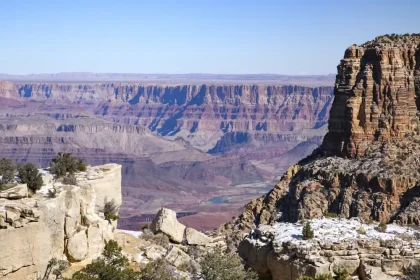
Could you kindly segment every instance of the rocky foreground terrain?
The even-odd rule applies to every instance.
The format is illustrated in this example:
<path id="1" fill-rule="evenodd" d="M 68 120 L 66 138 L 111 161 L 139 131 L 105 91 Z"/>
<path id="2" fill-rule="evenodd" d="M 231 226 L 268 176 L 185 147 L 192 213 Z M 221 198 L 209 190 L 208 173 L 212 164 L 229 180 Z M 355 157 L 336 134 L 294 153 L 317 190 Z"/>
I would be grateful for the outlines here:
<path id="1" fill-rule="evenodd" d="M 17 80 L 0 82 L 0 155 L 19 161 L 29 161 L 45 166 L 58 151 L 71 152 L 93 165 L 115 162 L 123 165 L 123 204 L 120 223 L 121 227 L 136 229 L 140 222 L 149 221 L 162 205 L 187 215 L 199 212 L 206 216 L 215 212 L 224 213 L 209 226 L 214 227 L 233 215 L 248 201 L 265 193 L 289 165 L 310 154 L 313 149 L 319 146 L 326 131 L 326 124 L 333 97 L 331 87 L 316 83 L 312 86 L 207 84 L 153 85 L 131 82 L 91 82 L 59 81 L 34 82 L 33 77 L 27 81 Z M 186 221 L 197 225 L 201 216 Z"/>
<path id="2" fill-rule="evenodd" d="M 0 278 L 17 280 L 38 279 L 44 271 L 50 259 L 54 258 L 67 260 L 72 263 L 86 263 L 99 256 L 102 252 L 106 241 L 113 239 L 117 223 L 104 218 L 104 203 L 113 199 L 117 207 L 121 205 L 121 165 L 107 164 L 102 166 L 88 167 L 86 172 L 76 172 L 77 186 L 63 184 L 60 180 L 56 180 L 48 172 L 44 172 L 42 188 L 34 195 L 29 192 L 26 184 L 18 185 L 12 188 L 0 192 L 0 249 L 2 253 L 0 264 Z M 54 197 L 48 194 L 51 189 L 57 190 Z"/>
<path id="3" fill-rule="evenodd" d="M 242 241 L 242 234 L 257 228 L 260 232 L 279 227 L 279 223 L 295 223 L 302 220 L 321 219 L 326 216 L 337 216 L 345 219 L 356 218 L 365 223 L 376 222 L 413 226 L 420 225 L 420 173 L 420 131 L 419 127 L 420 113 L 420 35 L 407 36 L 383 36 L 359 46 L 355 45 L 348 48 L 339 66 L 334 93 L 335 97 L 331 110 L 328 131 L 321 146 L 298 164 L 290 167 L 278 184 L 266 195 L 247 204 L 244 212 L 231 223 L 225 225 L 222 230 Z M 417 262 L 417 249 L 409 248 L 406 254 L 400 245 L 385 245 L 378 239 L 380 246 L 363 245 L 341 248 L 341 243 L 333 242 L 334 252 L 326 251 L 332 249 L 321 246 L 321 263 L 302 247 L 291 248 L 287 242 L 268 242 L 265 237 L 266 245 L 260 247 L 251 234 L 248 238 L 245 257 L 250 265 L 272 279 L 296 279 L 298 273 L 313 277 L 326 269 L 331 271 L 336 267 L 346 268 L 349 272 L 364 279 L 387 279 L 382 277 L 400 274 L 407 267 Z M 372 266 L 372 271 L 386 274 L 376 278 L 366 274 L 365 266 Z M 291 273 L 282 274 L 277 267 L 282 267 Z M 353 253 L 349 251 L 335 252 L 339 250 L 360 250 Z M 341 225 L 325 225 L 330 229 Z M 340 258 L 336 260 L 335 256 L 346 256 Z"/>

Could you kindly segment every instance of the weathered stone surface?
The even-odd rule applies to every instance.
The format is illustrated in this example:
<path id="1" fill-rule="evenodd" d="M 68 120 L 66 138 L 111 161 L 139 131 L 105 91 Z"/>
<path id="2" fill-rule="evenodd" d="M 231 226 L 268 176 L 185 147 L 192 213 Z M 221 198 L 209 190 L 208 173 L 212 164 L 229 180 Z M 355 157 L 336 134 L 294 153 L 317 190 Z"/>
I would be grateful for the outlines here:
<path id="1" fill-rule="evenodd" d="M 150 226 L 153 233 L 163 233 L 169 237 L 173 241 L 178 243 L 182 242 L 184 238 L 185 226 L 178 222 L 175 211 L 166 208 L 162 208 L 156 215 L 153 221 Z"/>
<path id="2" fill-rule="evenodd" d="M 364 155 L 370 144 L 374 141 L 386 142 L 390 139 L 402 139 L 407 132 L 411 132 L 418 128 L 418 104 L 415 100 L 419 97 L 418 79 L 420 75 L 418 62 L 420 35 L 399 37 L 381 36 L 360 46 L 353 45 L 346 50 L 345 54 L 338 67 L 338 71 L 334 93 L 335 97 L 330 114 L 329 125 L 329 131 L 324 140 L 322 150 L 326 155 L 352 156 L 350 157 Z"/>
<path id="3" fill-rule="evenodd" d="M 397 279 L 393 276 L 402 275 L 403 270 L 419 262 L 412 257 L 420 245 L 419 241 L 406 241 L 407 236 L 415 236 L 419 232 L 410 228 L 405 228 L 394 225 L 386 233 L 378 232 L 374 226 L 365 224 L 366 234 L 360 234 L 357 230 L 361 227 L 358 220 L 321 219 L 313 221 L 314 238 L 310 240 L 301 240 L 301 223 L 293 225 L 291 224 L 277 223 L 272 226 L 262 226 L 250 232 L 248 236 L 239 244 L 238 252 L 247 265 L 255 269 L 262 278 L 277 280 L 294 280 L 303 275 L 314 277 L 319 274 L 332 273 L 334 269 L 345 269 L 350 273 L 358 276 L 362 279 Z M 266 237 L 264 233 L 270 232 L 270 239 Z M 295 229 L 300 224 L 299 235 Z M 394 249 L 396 245 L 405 249 Z M 390 255 L 392 250 L 395 255 Z"/>
<path id="4" fill-rule="evenodd" d="M 120 176 L 115 173 L 121 172 L 121 166 L 110 164 L 106 166 L 106 171 L 99 171 L 99 167 L 88 167 L 88 172 L 101 173 L 106 180 L 107 174 L 111 175 L 108 183 L 98 182 L 87 179 L 87 175 L 80 174 L 76 175 L 86 179 L 78 186 L 62 186 L 55 182 L 59 191 L 55 199 L 44 196 L 50 186 L 44 186 L 31 198 L 27 198 L 15 200 L 0 199 L 0 251 L 4 252 L 0 267 L 0 279 L 17 280 L 38 279 L 39 273 L 44 271 L 49 260 L 53 257 L 60 259 L 67 259 L 72 262 L 79 261 L 88 261 L 99 256 L 104 246 L 105 241 L 113 238 L 115 226 L 100 217 L 97 205 L 103 205 L 102 197 L 95 194 L 101 191 L 101 184 L 103 188 L 103 194 L 115 197 L 117 202 L 121 195 L 121 181 L 117 181 Z M 99 197 L 101 201 L 95 201 Z"/>
<path id="5" fill-rule="evenodd" d="M 19 199 L 24 198 L 28 196 L 28 189 L 26 184 L 20 184 L 16 186 L 1 192 L 0 193 L 0 198 L 13 199 Z"/>
<path id="6" fill-rule="evenodd" d="M 80 261 L 84 259 L 87 255 L 88 251 L 88 242 L 87 238 L 86 231 L 80 231 L 69 237 L 68 243 L 67 246 L 68 257 L 73 261 Z"/>
<path id="7" fill-rule="evenodd" d="M 212 242 L 212 239 L 206 235 L 192 228 L 187 228 L 185 232 L 187 243 L 190 245 L 205 245 Z"/>
<path id="8" fill-rule="evenodd" d="M 168 251 L 166 256 L 165 258 L 168 262 L 176 267 L 177 267 L 185 263 L 192 261 L 192 260 L 189 255 L 177 247 L 176 246 L 172 246 Z"/>
<path id="9" fill-rule="evenodd" d="M 245 239 L 239 244 L 238 251 L 239 256 L 251 267 L 252 267 L 258 272 L 261 277 L 271 277 L 271 272 L 268 266 L 268 255 L 272 249 L 271 244 L 267 243 L 261 243 L 253 241 L 250 239 Z"/>

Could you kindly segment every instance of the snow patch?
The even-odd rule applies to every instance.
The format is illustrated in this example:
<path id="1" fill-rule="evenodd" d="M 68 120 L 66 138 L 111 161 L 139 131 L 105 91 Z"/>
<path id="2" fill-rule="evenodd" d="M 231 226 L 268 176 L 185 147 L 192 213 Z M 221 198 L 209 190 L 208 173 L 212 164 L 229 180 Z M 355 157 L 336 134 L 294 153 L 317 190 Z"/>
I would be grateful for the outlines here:
<path id="1" fill-rule="evenodd" d="M 403 241 L 400 235 L 413 236 L 416 234 L 420 235 L 420 231 L 407 227 L 400 226 L 392 224 L 387 225 L 386 232 L 381 232 L 377 230 L 377 224 L 364 224 L 358 218 L 348 219 L 331 218 L 331 219 L 324 218 L 322 219 L 314 219 L 309 221 L 312 229 L 314 232 L 314 238 L 310 240 L 302 240 L 302 231 L 303 225 L 307 222 L 289 223 L 277 223 L 273 225 L 275 232 L 274 241 L 279 244 L 285 242 L 289 242 L 298 245 L 303 245 L 311 243 L 314 241 L 329 241 L 333 243 L 338 243 L 342 241 L 356 241 L 360 239 L 395 240 L 394 239 Z M 420 244 L 420 240 L 415 240 L 415 244 Z M 364 229 L 365 233 L 361 233 L 360 229 Z"/>
<path id="2" fill-rule="evenodd" d="M 125 230 L 118 229 L 119 232 L 121 232 L 129 234 L 137 238 L 141 236 L 142 234 L 143 236 L 143 232 L 139 231 Z"/>

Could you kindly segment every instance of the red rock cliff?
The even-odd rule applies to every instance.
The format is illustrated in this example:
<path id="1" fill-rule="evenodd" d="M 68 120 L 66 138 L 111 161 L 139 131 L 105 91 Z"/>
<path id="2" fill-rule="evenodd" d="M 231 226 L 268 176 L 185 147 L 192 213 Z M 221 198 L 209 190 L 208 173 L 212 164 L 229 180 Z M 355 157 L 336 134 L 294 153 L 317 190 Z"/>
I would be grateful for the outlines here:
<path id="1" fill-rule="evenodd" d="M 328 155 L 335 155 L 353 157 L 364 155 L 371 142 L 377 140 L 385 142 L 391 139 L 398 139 L 418 127 L 418 117 L 420 106 L 420 35 L 413 36 L 381 36 L 360 46 L 353 45 L 346 50 L 344 57 L 339 64 L 334 93 L 335 97 L 330 113 L 329 126 L 329 131 L 324 140 L 322 150 Z"/>

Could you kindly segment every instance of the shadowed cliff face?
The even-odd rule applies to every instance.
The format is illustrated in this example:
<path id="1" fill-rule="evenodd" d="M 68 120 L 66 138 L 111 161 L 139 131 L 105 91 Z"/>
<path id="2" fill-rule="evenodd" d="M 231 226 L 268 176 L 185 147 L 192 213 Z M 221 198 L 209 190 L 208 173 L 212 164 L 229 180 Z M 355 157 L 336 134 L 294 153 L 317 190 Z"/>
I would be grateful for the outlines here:
<path id="1" fill-rule="evenodd" d="M 294 222 L 301 219 L 321 218 L 328 212 L 333 212 L 344 218 L 358 217 L 366 221 L 371 220 L 420 225 L 420 219 L 420 170 L 419 89 L 419 62 L 420 36 L 382 36 L 360 46 L 352 46 L 345 51 L 344 59 L 340 62 L 334 91 L 335 97 L 331 110 L 328 132 L 324 138 L 322 145 L 310 156 L 303 160 L 297 165 L 290 167 L 276 186 L 264 196 L 248 203 L 245 210 L 238 219 L 225 227 L 237 232 L 248 230 L 256 225 L 281 221 Z"/>

